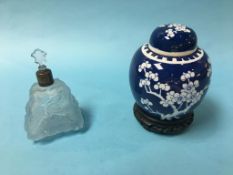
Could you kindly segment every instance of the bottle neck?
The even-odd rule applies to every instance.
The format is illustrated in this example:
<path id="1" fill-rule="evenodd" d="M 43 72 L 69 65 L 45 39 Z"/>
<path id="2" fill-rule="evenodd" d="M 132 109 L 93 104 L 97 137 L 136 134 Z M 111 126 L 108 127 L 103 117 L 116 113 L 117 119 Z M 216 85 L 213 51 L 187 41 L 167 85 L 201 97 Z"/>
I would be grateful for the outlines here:
<path id="1" fill-rule="evenodd" d="M 53 74 L 52 76 L 52 71 L 45 66 L 44 68 L 43 66 L 43 70 L 42 68 L 41 70 L 39 65 L 39 69 L 36 73 L 37 80 L 39 85 L 43 87 L 52 85 L 54 83 Z"/>

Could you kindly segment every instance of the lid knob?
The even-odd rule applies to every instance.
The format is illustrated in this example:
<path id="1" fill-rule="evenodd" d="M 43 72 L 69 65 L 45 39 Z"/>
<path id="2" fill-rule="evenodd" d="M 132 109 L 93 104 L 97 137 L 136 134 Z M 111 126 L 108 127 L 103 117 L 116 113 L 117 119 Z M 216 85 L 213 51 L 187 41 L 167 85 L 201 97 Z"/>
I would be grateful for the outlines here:
<path id="1" fill-rule="evenodd" d="M 152 33 L 149 42 L 151 46 L 157 49 L 167 52 L 183 52 L 193 50 L 197 47 L 197 37 L 195 32 L 190 28 L 184 25 L 180 24 L 167 24 L 156 28 Z"/>

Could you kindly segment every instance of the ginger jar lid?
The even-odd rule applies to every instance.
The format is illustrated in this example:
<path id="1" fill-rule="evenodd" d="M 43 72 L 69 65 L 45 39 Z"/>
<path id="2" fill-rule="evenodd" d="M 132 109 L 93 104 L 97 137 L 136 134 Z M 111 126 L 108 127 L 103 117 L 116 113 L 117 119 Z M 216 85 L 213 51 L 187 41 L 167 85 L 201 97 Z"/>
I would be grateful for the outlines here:
<path id="1" fill-rule="evenodd" d="M 190 28 L 184 25 L 178 24 L 167 24 L 156 28 L 152 33 L 149 42 L 152 47 L 166 52 L 183 52 L 193 50 L 197 47 L 197 37 L 195 32 Z"/>

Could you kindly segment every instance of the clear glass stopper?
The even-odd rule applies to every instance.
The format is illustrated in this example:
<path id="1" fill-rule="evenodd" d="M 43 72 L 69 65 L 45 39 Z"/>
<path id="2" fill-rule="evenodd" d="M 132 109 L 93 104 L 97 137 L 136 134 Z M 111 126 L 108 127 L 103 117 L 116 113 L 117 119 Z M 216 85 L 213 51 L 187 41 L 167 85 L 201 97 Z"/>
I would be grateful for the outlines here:
<path id="1" fill-rule="evenodd" d="M 45 62 L 46 64 L 46 59 L 47 53 L 44 51 L 40 49 L 36 49 L 32 52 L 31 57 L 34 58 L 34 62 L 37 64 L 39 64 L 39 69 L 45 69 L 46 67 Z"/>

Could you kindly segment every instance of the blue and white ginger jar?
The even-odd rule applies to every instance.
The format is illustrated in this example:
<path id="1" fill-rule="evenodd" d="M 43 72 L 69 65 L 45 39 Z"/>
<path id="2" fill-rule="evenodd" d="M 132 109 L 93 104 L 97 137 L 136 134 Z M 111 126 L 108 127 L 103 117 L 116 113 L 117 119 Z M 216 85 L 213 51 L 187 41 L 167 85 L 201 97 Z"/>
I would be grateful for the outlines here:
<path id="1" fill-rule="evenodd" d="M 151 35 L 149 43 L 145 44 L 138 49 L 133 57 L 130 67 L 130 84 L 133 95 L 135 97 L 136 103 L 146 114 L 153 118 L 165 121 L 169 121 L 184 118 L 186 114 L 190 113 L 199 105 L 206 93 L 209 86 L 211 74 L 211 65 L 208 56 L 205 51 L 197 46 L 197 37 L 194 31 L 190 28 L 184 25 L 178 24 L 166 24 L 168 25 L 163 25 L 156 28 Z"/>

